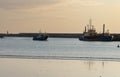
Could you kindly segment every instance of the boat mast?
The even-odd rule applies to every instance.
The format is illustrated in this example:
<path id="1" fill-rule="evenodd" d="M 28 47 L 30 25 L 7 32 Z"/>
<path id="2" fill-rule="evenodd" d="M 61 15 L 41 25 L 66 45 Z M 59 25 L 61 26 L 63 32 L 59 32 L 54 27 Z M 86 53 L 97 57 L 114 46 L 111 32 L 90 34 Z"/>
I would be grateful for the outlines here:
<path id="1" fill-rule="evenodd" d="M 92 19 L 90 19 L 89 21 L 90 31 L 92 28 Z"/>
<path id="2" fill-rule="evenodd" d="M 86 25 L 85 28 L 84 32 L 86 32 Z"/>
<path id="3" fill-rule="evenodd" d="M 103 24 L 103 36 L 105 33 L 105 24 Z"/>

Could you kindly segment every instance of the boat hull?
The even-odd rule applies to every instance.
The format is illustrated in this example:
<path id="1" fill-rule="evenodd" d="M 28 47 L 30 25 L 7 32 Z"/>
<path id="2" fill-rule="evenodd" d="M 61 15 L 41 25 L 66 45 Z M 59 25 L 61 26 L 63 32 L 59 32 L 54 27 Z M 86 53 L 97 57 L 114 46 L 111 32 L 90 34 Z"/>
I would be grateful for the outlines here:
<path id="1" fill-rule="evenodd" d="M 84 37 L 86 36 L 83 36 L 79 38 L 79 40 L 84 41 L 112 41 L 113 37 L 111 36 L 90 36 Z"/>
<path id="2" fill-rule="evenodd" d="M 4 38 L 4 36 L 0 35 L 0 38 Z"/>
<path id="3" fill-rule="evenodd" d="M 41 36 L 43 37 L 34 36 L 33 39 L 35 41 L 46 41 L 48 38 L 48 36 Z"/>

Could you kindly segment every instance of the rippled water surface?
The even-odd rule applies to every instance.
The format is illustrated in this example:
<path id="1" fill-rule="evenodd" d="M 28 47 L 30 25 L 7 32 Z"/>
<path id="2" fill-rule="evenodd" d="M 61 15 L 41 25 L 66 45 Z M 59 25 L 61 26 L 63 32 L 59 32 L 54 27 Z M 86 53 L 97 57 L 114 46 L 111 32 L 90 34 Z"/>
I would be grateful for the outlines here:
<path id="1" fill-rule="evenodd" d="M 39 57 L 56 58 L 69 58 L 73 59 L 84 58 L 94 58 L 105 59 L 103 58 L 112 59 L 119 59 L 120 57 L 120 48 L 117 48 L 117 45 L 120 44 L 120 42 L 92 42 L 84 41 L 80 41 L 76 38 L 48 38 L 48 41 L 33 41 L 32 38 L 20 37 L 5 37 L 4 39 L 0 39 L 0 55 L 3 56 L 13 56 L 30 57 Z"/>

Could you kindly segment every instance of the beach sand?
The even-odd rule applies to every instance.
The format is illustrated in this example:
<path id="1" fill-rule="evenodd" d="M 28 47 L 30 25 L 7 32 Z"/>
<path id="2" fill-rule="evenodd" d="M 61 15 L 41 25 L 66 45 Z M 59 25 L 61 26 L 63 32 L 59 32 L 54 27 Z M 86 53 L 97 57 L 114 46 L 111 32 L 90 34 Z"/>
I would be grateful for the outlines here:
<path id="1" fill-rule="evenodd" d="M 85 60 L 62 60 L 46 59 L 23 59 L 7 58 L 0 58 L 0 77 L 120 77 L 120 62 L 110 61 L 95 61 L 91 60 L 93 61 Z"/>

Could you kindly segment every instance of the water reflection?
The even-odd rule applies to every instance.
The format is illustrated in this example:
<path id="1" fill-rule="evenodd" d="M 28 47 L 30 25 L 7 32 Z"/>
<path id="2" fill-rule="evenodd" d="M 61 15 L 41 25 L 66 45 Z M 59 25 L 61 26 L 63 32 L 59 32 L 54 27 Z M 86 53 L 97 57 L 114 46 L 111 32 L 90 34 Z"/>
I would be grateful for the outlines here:
<path id="1" fill-rule="evenodd" d="M 0 77 L 120 77 L 120 62 L 108 61 L 95 61 L 87 60 L 89 61 L 83 60 L 59 60 L 43 59 L 6 59 L 0 58 Z"/>
<path id="2" fill-rule="evenodd" d="M 83 63 L 86 65 L 87 65 L 88 69 L 91 70 L 95 68 L 97 64 L 98 65 L 98 63 L 97 63 L 94 61 L 87 61 Z M 105 62 L 104 61 L 100 61 L 99 63 L 100 64 L 99 67 L 102 67 L 104 70 Z"/>
<path id="3" fill-rule="evenodd" d="M 105 65 L 103 61 L 102 63 L 102 67 L 104 68 L 104 64 Z"/>
<path id="4" fill-rule="evenodd" d="M 96 77 L 103 77 L 104 76 L 105 66 L 107 64 L 106 60 L 105 62 L 103 61 L 85 61 L 84 63 L 85 67 L 87 67 L 89 73 L 93 73 L 94 71 L 94 75 L 95 74 L 99 75 Z"/>
<path id="5" fill-rule="evenodd" d="M 92 76 L 94 76 L 94 77 L 120 77 L 120 62 L 114 62 L 114 61 L 84 61 L 84 65 L 86 69 L 86 73 Z M 93 75 L 94 74 L 94 75 Z M 94 76 L 95 75 L 95 76 Z"/>

